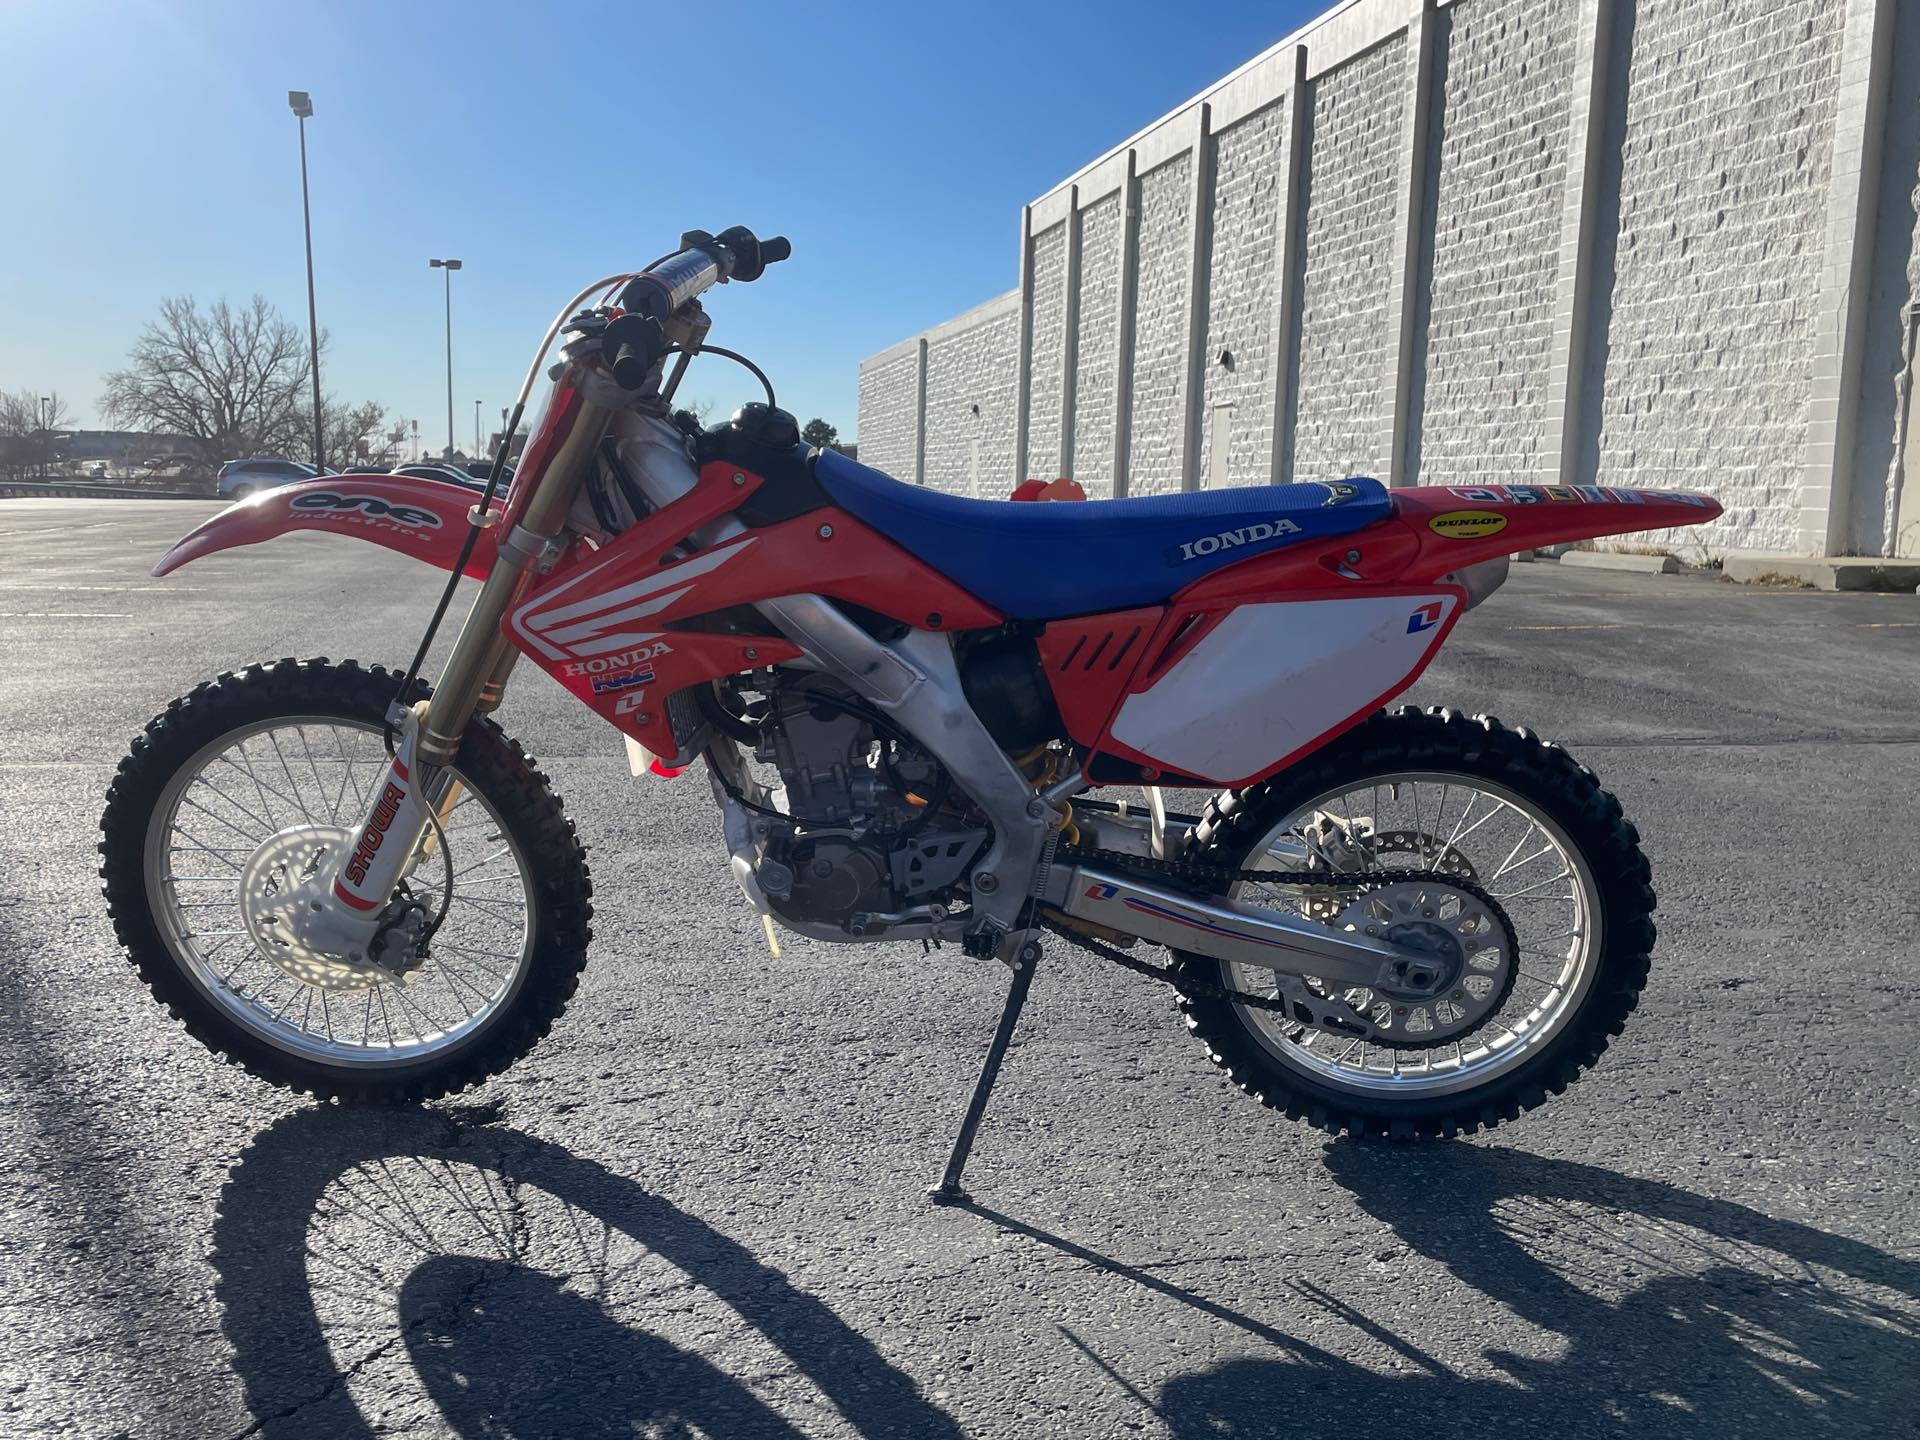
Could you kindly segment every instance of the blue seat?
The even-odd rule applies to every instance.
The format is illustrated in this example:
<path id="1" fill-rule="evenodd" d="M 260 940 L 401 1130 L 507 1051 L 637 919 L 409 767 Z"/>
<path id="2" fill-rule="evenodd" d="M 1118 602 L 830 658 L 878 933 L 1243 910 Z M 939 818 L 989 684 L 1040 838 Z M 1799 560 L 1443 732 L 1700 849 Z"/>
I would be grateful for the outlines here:
<path id="1" fill-rule="evenodd" d="M 1160 603 L 1194 580 L 1231 563 L 1287 544 L 1354 532 L 1386 516 L 1392 507 L 1386 489 L 1374 478 L 1230 489 L 1081 503 L 976 500 L 909 485 L 827 449 L 815 458 L 815 479 L 836 504 L 1012 619 L 1041 620 Z"/>

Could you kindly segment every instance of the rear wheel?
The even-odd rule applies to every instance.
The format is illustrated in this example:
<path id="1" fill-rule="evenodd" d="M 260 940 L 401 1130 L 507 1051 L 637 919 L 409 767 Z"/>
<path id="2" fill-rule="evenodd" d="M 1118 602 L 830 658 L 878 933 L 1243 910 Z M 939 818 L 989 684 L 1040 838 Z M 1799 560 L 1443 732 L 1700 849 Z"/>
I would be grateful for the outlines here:
<path id="1" fill-rule="evenodd" d="M 1454 1006 L 1425 1013 L 1379 992 L 1307 984 L 1317 994 L 1376 1021 L 1372 1040 L 1306 1028 L 1282 1014 L 1214 999 L 1183 1000 L 1190 1029 L 1242 1089 L 1274 1108 L 1328 1130 L 1383 1133 L 1405 1138 L 1468 1132 L 1510 1119 L 1566 1088 L 1621 1030 L 1647 979 L 1655 902 L 1646 861 L 1616 800 L 1562 750 L 1485 718 L 1410 710 L 1375 717 L 1277 778 L 1215 801 L 1195 833 L 1193 859 L 1221 867 L 1407 872 L 1410 883 L 1387 887 L 1386 898 L 1415 892 L 1425 879 L 1439 896 L 1453 876 L 1483 889 L 1513 928 L 1513 962 L 1483 984 L 1467 973 Z M 1257 995 L 1277 993 L 1272 972 L 1189 954 L 1178 958 L 1183 974 Z M 1293 891 L 1240 883 L 1236 896 L 1334 920 Z M 1395 1021 L 1412 1010 L 1412 1029 Z"/>
<path id="2" fill-rule="evenodd" d="M 424 953 L 388 945 L 380 965 L 346 963 L 288 944 L 275 918 L 288 890 L 353 834 L 388 763 L 381 724 L 398 679 L 380 668 L 289 659 L 223 676 L 173 703 L 149 724 L 115 774 L 102 823 L 102 877 L 116 931 L 146 984 L 198 1040 L 264 1079 L 321 1096 L 359 1100 L 419 1100 L 463 1088 L 517 1060 L 546 1033 L 575 989 L 590 937 L 591 891 L 583 850 L 544 778 L 490 720 L 472 723 L 451 768 L 440 836 L 429 830 L 402 880 L 420 914 L 446 912 Z"/>
<path id="3" fill-rule="evenodd" d="M 247 499 L 257 492 L 258 487 L 248 484 L 242 484 L 234 487 L 230 492 L 230 498 L 236 501 Z"/>

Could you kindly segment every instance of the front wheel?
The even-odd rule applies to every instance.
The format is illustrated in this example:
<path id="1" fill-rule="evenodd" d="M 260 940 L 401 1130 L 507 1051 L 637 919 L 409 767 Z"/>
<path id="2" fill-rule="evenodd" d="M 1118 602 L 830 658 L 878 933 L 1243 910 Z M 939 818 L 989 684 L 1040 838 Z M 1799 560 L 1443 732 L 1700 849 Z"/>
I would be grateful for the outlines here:
<path id="1" fill-rule="evenodd" d="M 1513 954 L 1483 977 L 1464 972 L 1456 1006 L 1406 1006 L 1390 994 L 1305 982 L 1317 995 L 1373 1021 L 1370 1040 L 1305 1028 L 1283 1014 L 1218 999 L 1184 998 L 1188 1026 L 1240 1088 L 1272 1107 L 1327 1130 L 1415 1137 L 1468 1133 L 1510 1119 L 1566 1088 L 1620 1032 L 1646 982 L 1654 933 L 1649 867 L 1616 800 L 1562 750 L 1489 719 L 1411 709 L 1375 716 L 1277 778 L 1215 800 L 1195 832 L 1190 857 L 1206 865 L 1242 869 L 1409 872 L 1443 895 L 1449 876 L 1468 881 L 1490 897 L 1512 928 Z M 1178 956 L 1179 971 L 1196 981 L 1262 995 L 1278 994 L 1272 972 L 1189 954 Z M 1299 893 L 1240 882 L 1232 893 L 1255 903 L 1300 906 Z M 1332 903 L 1306 901 L 1307 915 L 1334 922 Z M 1395 1022 L 1411 1008 L 1414 1026 Z"/>
<path id="2" fill-rule="evenodd" d="M 526 756 L 488 719 L 472 723 L 450 768 L 438 835 L 429 829 L 402 882 L 424 907 L 444 915 L 425 952 L 382 967 L 331 961 L 286 946 L 257 911 L 297 868 L 348 838 L 366 814 L 388 762 L 382 723 L 398 679 L 379 667 L 288 659 L 221 676 L 169 705 L 133 743 L 109 790 L 102 826 L 103 889 L 117 933 L 145 983 L 198 1040 L 264 1079 L 323 1097 L 372 1101 L 422 1100 L 465 1087 L 506 1067 L 545 1035 L 576 987 L 590 937 L 591 887 L 583 851 L 558 801 Z"/>

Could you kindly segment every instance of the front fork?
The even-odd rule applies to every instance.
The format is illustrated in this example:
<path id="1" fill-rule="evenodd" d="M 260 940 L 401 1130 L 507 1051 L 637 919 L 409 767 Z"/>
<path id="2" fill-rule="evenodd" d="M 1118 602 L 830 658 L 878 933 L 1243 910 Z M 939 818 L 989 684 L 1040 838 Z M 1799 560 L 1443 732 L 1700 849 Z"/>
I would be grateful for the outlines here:
<path id="1" fill-rule="evenodd" d="M 457 803 L 459 786 L 448 769 L 473 718 L 497 708 L 518 655 L 505 632 L 504 618 L 530 587 L 540 559 L 552 552 L 587 468 L 615 411 L 587 400 L 563 406 L 562 393 L 577 375 L 572 367 L 560 380 L 548 408 L 549 424 L 565 424 L 563 435 L 543 436 L 547 458 L 537 474 L 524 477 L 532 486 L 519 521 L 497 547 L 499 556 L 468 613 L 432 698 L 419 701 L 393 718 L 400 736 L 391 762 L 373 794 L 369 810 L 339 857 L 330 892 L 335 903 L 324 922 L 337 950 L 353 958 L 367 957 L 395 890 L 428 837 L 430 807 L 441 818 Z"/>

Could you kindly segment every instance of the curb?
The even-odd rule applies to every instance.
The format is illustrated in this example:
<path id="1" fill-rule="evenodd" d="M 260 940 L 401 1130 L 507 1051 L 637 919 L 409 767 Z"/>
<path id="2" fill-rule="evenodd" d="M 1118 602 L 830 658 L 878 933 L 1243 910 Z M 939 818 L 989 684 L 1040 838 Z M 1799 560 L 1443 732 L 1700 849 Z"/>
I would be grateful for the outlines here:
<path id="1" fill-rule="evenodd" d="M 196 493 L 93 485 L 32 482 L 0 482 L 0 498 L 29 498 L 34 497 L 191 500 L 216 500 L 220 497 Z"/>
<path id="2" fill-rule="evenodd" d="M 1757 552 L 1731 552 L 1724 561 L 1726 579 L 1745 582 L 1786 580 L 1826 591 L 1910 591 L 1920 584 L 1920 560 L 1865 557 L 1808 558 Z"/>
<path id="3" fill-rule="evenodd" d="M 1678 574 L 1682 568 L 1672 555 L 1648 555 L 1595 551 L 1569 550 L 1560 556 L 1559 563 L 1563 566 L 1652 574 Z"/>

